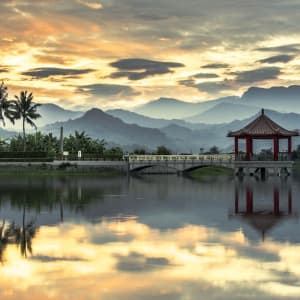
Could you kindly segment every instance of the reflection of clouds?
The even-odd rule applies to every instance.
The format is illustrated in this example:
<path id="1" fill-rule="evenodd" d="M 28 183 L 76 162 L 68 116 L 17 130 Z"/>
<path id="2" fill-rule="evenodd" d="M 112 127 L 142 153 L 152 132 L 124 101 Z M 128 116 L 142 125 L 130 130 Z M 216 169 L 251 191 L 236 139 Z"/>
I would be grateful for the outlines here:
<path id="1" fill-rule="evenodd" d="M 133 219 L 118 221 L 112 219 L 104 220 L 97 224 L 82 223 L 78 224 L 66 223 L 56 227 L 41 227 L 35 239 L 34 256 L 27 260 L 23 259 L 15 248 L 9 245 L 6 254 L 6 264 L 1 266 L 0 299 L 30 299 L 44 299 L 51 289 L 51 299 L 58 300 L 63 295 L 68 299 L 123 299 L 199 299 L 199 294 L 204 299 L 241 299 L 246 296 L 250 299 L 281 299 L 285 296 L 298 297 L 300 290 L 298 283 L 300 278 L 300 246 L 268 240 L 264 243 L 250 243 L 242 232 L 224 232 L 202 226 L 189 225 L 167 230 L 154 229 Z M 8 290 L 13 290 L 13 296 L 9 297 L 4 293 Z M 17 284 L 22 279 L 21 287 Z"/>
<path id="2" fill-rule="evenodd" d="M 37 255 L 33 255 L 30 259 L 42 262 L 46 262 L 63 261 L 80 261 L 84 260 L 82 258 L 74 257 L 61 257 L 47 256 Z"/>
<path id="3" fill-rule="evenodd" d="M 148 257 L 142 254 L 136 252 L 132 252 L 128 254 L 130 255 L 125 256 L 121 256 L 117 255 L 116 257 L 118 261 L 116 265 L 116 269 L 120 271 L 131 272 L 143 272 L 152 271 L 163 267 L 170 266 L 170 263 L 168 259 L 164 257 Z"/>

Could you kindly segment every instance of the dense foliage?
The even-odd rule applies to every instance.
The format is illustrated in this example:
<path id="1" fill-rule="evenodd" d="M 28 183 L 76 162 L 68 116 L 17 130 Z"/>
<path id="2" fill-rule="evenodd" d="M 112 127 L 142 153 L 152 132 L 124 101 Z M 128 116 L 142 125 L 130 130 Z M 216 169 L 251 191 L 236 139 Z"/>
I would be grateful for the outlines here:
<path id="1" fill-rule="evenodd" d="M 72 134 L 64 138 L 64 151 L 68 152 L 71 158 L 78 158 L 78 151 L 82 151 L 82 158 L 97 158 L 99 159 L 104 158 L 119 159 L 123 157 L 123 152 L 121 148 L 117 147 L 106 149 L 104 140 L 93 139 L 84 132 L 78 132 L 76 131 L 74 135 Z M 51 133 L 47 134 L 43 134 L 39 131 L 34 134 L 28 134 L 26 138 L 26 153 L 28 152 L 32 153 L 43 152 L 48 154 L 48 156 L 55 157 L 59 155 L 59 139 Z M 19 156 L 17 153 L 23 151 L 23 137 L 19 135 L 8 140 L 0 140 L 0 152 L 12 152 Z"/>

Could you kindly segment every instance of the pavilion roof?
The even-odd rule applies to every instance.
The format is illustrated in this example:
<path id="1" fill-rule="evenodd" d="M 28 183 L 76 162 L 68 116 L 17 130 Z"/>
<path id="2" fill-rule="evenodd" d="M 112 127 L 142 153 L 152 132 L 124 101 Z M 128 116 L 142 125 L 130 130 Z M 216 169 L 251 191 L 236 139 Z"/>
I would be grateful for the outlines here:
<path id="1" fill-rule="evenodd" d="M 276 123 L 267 116 L 265 115 L 264 110 L 263 108 L 261 112 L 261 113 L 258 117 L 243 128 L 239 130 L 235 131 L 231 131 L 228 133 L 228 137 L 232 137 L 253 136 L 275 136 L 273 135 L 280 136 L 288 137 L 291 136 L 298 136 L 299 134 L 298 130 L 291 131 L 284 128 L 278 124 Z"/>

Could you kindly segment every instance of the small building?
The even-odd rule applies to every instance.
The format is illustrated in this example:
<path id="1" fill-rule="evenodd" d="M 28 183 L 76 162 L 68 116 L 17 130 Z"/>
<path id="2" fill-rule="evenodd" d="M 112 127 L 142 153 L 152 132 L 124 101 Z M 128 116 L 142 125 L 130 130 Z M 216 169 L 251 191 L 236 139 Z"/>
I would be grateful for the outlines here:
<path id="1" fill-rule="evenodd" d="M 273 168 L 279 167 L 280 169 L 284 168 L 286 169 L 291 167 L 292 137 L 299 136 L 299 132 L 297 130 L 291 131 L 284 128 L 272 120 L 265 114 L 264 109 L 262 109 L 261 113 L 258 117 L 243 128 L 236 131 L 230 131 L 227 136 L 234 138 L 234 144 L 235 160 L 240 163 L 235 165 L 240 169 L 250 167 L 265 171 L 265 169 L 271 166 Z M 256 156 L 253 152 L 253 140 L 273 140 L 273 152 L 272 156 Z M 279 144 L 280 140 L 287 140 L 287 151 L 284 153 L 280 153 Z M 239 148 L 239 140 L 244 139 L 246 142 L 246 146 L 245 153 L 242 153 Z M 268 161 L 268 163 L 263 163 L 263 161 Z M 249 162 L 248 164 L 241 162 Z M 275 173 L 279 173 L 277 169 Z M 286 163 L 282 162 L 286 161 Z"/>

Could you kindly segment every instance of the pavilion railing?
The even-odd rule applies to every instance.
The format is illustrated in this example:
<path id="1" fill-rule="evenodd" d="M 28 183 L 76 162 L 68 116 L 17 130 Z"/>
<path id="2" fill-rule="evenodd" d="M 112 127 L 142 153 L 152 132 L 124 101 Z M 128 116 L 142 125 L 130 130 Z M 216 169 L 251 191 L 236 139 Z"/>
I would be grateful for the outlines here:
<path id="1" fill-rule="evenodd" d="M 260 153 L 258 154 L 251 154 L 250 159 L 250 161 L 274 161 L 274 154 L 272 153 Z M 278 161 L 289 161 L 291 160 L 291 156 L 289 153 L 285 152 L 280 152 L 278 155 Z M 246 153 L 240 153 L 236 156 L 236 160 L 239 161 L 244 161 L 248 160 L 246 156 Z"/>

